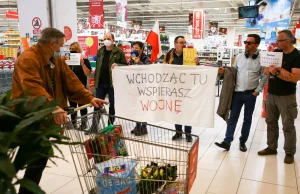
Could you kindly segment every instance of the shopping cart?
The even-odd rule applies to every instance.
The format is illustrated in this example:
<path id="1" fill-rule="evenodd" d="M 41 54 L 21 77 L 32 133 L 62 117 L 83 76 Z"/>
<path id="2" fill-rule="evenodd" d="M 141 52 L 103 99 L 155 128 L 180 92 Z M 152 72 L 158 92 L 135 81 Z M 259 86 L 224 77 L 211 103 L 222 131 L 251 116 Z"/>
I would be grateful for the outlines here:
<path id="1" fill-rule="evenodd" d="M 71 143 L 80 143 L 75 145 L 70 145 L 70 149 L 80 184 L 82 189 L 82 193 L 113 194 L 131 194 L 135 193 L 146 194 L 158 193 L 162 194 L 173 193 L 189 193 L 194 181 L 196 177 L 197 170 L 199 137 L 192 134 L 193 142 L 189 143 L 184 140 L 180 141 L 172 141 L 172 136 L 175 134 L 175 130 L 147 124 L 147 128 L 148 134 L 143 136 L 136 136 L 130 132 L 135 127 L 137 122 L 129 119 L 108 115 L 104 109 L 99 110 L 68 122 L 65 126 L 65 135 L 70 138 Z M 112 126 L 110 121 L 114 119 L 114 130 L 112 134 L 107 132 Z M 82 125 L 86 126 L 85 130 L 81 127 Z M 73 111 L 77 111 L 82 108 L 78 108 Z M 88 131 L 91 127 L 93 131 Z"/>

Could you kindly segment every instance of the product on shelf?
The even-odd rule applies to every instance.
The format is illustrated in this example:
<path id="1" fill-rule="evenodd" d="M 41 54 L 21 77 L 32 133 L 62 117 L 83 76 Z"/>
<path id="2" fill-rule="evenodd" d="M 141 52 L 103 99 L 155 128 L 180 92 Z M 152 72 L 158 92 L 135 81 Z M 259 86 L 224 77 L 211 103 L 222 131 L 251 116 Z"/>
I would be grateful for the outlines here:
<path id="1" fill-rule="evenodd" d="M 0 53 L 4 55 L 4 57 L 8 59 L 9 58 L 15 58 L 17 54 L 18 48 L 20 45 L 20 36 L 19 32 L 14 31 L 10 30 L 2 33 L 5 35 L 2 38 L 2 43 L 3 43 L 1 47 L 0 48 Z"/>

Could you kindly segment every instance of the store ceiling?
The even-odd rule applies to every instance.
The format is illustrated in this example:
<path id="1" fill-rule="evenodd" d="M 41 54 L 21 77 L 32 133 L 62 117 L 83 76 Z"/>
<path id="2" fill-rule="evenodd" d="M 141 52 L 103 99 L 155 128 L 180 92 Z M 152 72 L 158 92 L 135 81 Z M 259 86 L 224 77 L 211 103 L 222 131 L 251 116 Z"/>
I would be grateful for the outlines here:
<path id="1" fill-rule="evenodd" d="M 245 20 L 238 20 L 238 15 L 237 10 L 239 6 L 244 6 L 248 5 L 248 0 L 171 0 L 128 0 L 128 20 L 134 20 L 143 21 L 143 29 L 151 29 L 156 19 L 159 20 L 160 25 L 165 26 L 167 32 L 171 32 L 186 33 L 188 30 L 188 14 L 192 12 L 193 9 L 206 9 L 206 20 L 211 21 L 218 22 L 220 27 L 227 27 L 231 26 L 236 27 L 236 35 L 245 32 L 249 32 L 250 30 L 245 28 Z M 0 0 L 0 30 L 7 28 L 9 26 L 13 28 L 17 28 L 17 22 L 13 19 L 5 19 L 5 12 L 8 8 L 16 10 L 17 6 L 16 0 Z M 104 0 L 105 21 L 111 23 L 115 23 L 116 18 L 115 5 L 115 0 Z M 77 10 L 78 18 L 88 17 L 89 11 L 88 0 L 77 0 Z M 296 0 L 292 0 L 292 5 L 291 12 L 294 4 L 295 6 L 290 27 L 292 28 L 300 18 L 300 11 L 299 2 Z M 259 30 L 251 30 L 252 33 Z"/>

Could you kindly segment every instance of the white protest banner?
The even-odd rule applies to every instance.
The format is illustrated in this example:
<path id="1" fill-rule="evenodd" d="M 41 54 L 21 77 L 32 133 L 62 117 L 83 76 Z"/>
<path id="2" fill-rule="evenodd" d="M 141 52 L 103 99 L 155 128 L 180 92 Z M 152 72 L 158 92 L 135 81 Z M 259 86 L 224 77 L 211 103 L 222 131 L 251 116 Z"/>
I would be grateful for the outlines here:
<path id="1" fill-rule="evenodd" d="M 215 86 L 218 69 L 213 67 L 190 66 L 176 65 L 155 64 L 151 65 L 115 67 L 113 70 L 113 83 L 115 95 L 115 104 L 116 116 L 122 117 L 142 122 L 149 122 L 166 121 L 170 123 L 179 124 L 197 127 L 213 128 L 214 124 L 215 100 Z"/>
<path id="2" fill-rule="evenodd" d="M 66 62 L 68 65 L 72 65 L 72 66 L 74 65 L 78 65 L 79 67 L 80 63 L 81 55 L 80 53 L 65 53 L 66 61 Z"/>
<path id="3" fill-rule="evenodd" d="M 281 67 L 282 66 L 283 52 L 273 52 L 261 51 L 260 54 L 260 60 L 261 66 L 268 67 L 271 65 L 273 65 L 277 67 Z"/>

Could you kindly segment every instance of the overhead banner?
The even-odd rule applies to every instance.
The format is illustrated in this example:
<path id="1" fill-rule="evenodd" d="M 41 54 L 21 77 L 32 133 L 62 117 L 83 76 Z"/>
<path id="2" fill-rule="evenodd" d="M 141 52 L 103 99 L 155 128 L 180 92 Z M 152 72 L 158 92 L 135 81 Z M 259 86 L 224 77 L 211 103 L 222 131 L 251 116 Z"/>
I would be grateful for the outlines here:
<path id="1" fill-rule="evenodd" d="M 125 28 L 127 27 L 127 0 L 116 0 L 116 12 L 117 22 L 117 26 L 119 26 Z"/>
<path id="2" fill-rule="evenodd" d="M 290 16 L 291 0 L 257 0 L 255 4 L 259 6 L 259 12 L 258 17 L 254 18 L 250 18 L 246 20 L 246 27 L 249 28 L 264 28 L 269 27 L 267 28 L 278 27 L 283 27 L 288 28 L 290 23 Z"/>
<path id="3" fill-rule="evenodd" d="M 193 13 L 193 39 L 204 39 L 205 22 L 205 14 L 204 10 L 194 10 Z"/>
<path id="4" fill-rule="evenodd" d="M 113 78 L 115 97 L 115 104 L 116 116 L 118 116 L 142 122 L 151 122 L 166 121 L 172 123 L 197 127 L 214 128 L 215 98 L 215 81 L 218 73 L 218 69 L 213 67 L 208 67 L 156 64 L 149 66 L 133 66 L 115 67 L 113 70 Z"/>
<path id="5" fill-rule="evenodd" d="M 93 29 L 104 29 L 104 23 L 103 6 L 103 0 L 89 0 L 89 8 L 90 8 L 89 12 L 90 16 L 89 15 L 90 21 L 90 28 Z"/>

